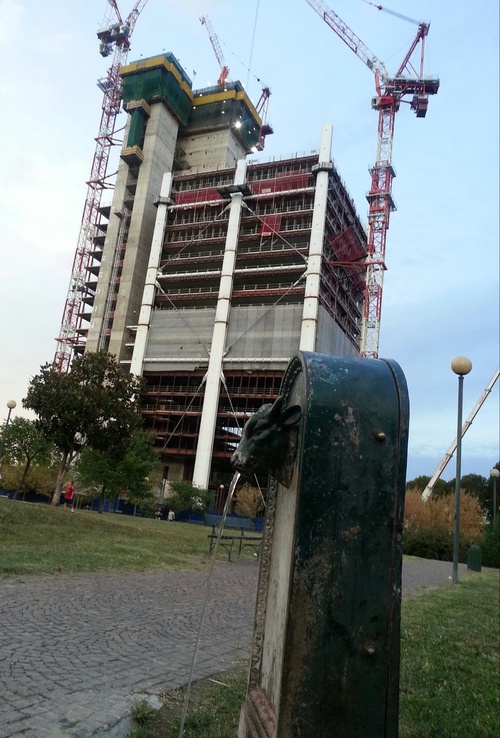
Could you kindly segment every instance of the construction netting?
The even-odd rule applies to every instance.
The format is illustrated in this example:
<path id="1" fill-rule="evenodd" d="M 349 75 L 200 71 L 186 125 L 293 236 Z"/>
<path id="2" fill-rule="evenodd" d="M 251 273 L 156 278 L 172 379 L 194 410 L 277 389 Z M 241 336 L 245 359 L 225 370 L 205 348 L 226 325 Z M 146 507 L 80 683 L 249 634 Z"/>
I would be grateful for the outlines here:
<path id="1" fill-rule="evenodd" d="M 172 60 L 172 55 L 166 55 L 141 62 L 137 62 L 122 68 L 121 72 L 123 91 L 123 100 L 124 104 L 134 100 L 145 100 L 149 103 L 159 100 L 164 101 L 182 125 L 187 123 L 192 107 L 192 93 L 187 83 Z"/>
<path id="2" fill-rule="evenodd" d="M 224 86 L 212 87 L 194 91 L 193 107 L 189 123 L 190 130 L 194 130 L 208 128 L 229 127 L 234 130 L 235 135 L 241 139 L 247 149 L 251 150 L 258 142 L 262 122 L 253 105 L 239 82 L 235 81 Z"/>
<path id="3" fill-rule="evenodd" d="M 238 360 L 237 367 L 243 359 L 263 360 L 271 358 L 288 360 L 298 349 L 302 316 L 302 305 L 257 306 L 233 306 L 230 316 L 226 346 L 226 363 L 231 366 L 231 360 Z M 159 371 L 181 366 L 183 356 L 186 360 L 186 367 L 193 367 L 192 360 L 198 358 L 200 365 L 207 363 L 212 339 L 215 314 L 215 308 L 204 309 L 154 310 L 152 318 L 145 363 L 151 370 L 151 363 Z M 164 341 L 168 334 L 168 342 Z"/>

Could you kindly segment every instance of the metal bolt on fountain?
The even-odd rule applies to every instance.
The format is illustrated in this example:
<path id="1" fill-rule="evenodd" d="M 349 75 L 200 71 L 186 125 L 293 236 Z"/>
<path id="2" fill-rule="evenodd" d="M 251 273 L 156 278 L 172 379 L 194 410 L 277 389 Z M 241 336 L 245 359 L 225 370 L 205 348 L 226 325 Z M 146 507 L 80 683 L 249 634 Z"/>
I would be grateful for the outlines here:
<path id="1" fill-rule="evenodd" d="M 238 738 L 294 738 L 299 736 L 347 738 L 397 737 L 398 732 L 402 532 L 409 412 L 407 384 L 399 365 L 392 360 L 354 359 L 301 351 L 289 364 L 282 386 L 281 395 L 274 405 L 263 407 L 247 421 L 240 444 L 232 458 L 233 467 L 246 475 L 257 472 L 270 474 L 248 689 L 241 712 Z"/>

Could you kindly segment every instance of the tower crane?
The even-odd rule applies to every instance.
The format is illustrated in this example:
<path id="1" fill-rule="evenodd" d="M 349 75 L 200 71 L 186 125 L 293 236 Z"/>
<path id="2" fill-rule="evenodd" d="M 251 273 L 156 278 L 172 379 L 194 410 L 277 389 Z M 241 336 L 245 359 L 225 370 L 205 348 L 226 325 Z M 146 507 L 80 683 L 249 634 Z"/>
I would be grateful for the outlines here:
<path id="1" fill-rule="evenodd" d="M 259 133 L 259 138 L 255 148 L 259 151 L 264 150 L 266 136 L 273 133 L 273 128 L 267 121 L 269 98 L 271 94 L 270 88 L 265 86 L 255 107 L 257 113 L 262 121 Z M 217 34 L 216 34 L 208 16 L 202 16 L 199 21 L 206 27 L 210 40 L 213 49 L 221 70 L 219 77 L 217 81 L 217 85 L 224 85 L 229 75 L 230 69 L 225 63 L 224 57 Z"/>
<path id="2" fill-rule="evenodd" d="M 383 62 L 378 59 L 340 17 L 321 0 L 306 0 L 324 21 L 375 75 L 376 96 L 372 98 L 371 107 L 378 112 L 378 131 L 375 163 L 370 170 L 371 186 L 367 198 L 369 203 L 367 256 L 364 265 L 366 272 L 360 354 L 366 358 L 378 358 L 383 283 L 385 264 L 386 237 L 391 213 L 396 209 L 392 194 L 392 182 L 395 174 L 392 162 L 392 152 L 395 116 L 402 102 L 408 103 L 418 118 L 425 118 L 428 106 L 429 96 L 438 93 L 440 79 L 424 77 L 423 71 L 425 42 L 430 27 L 429 23 L 413 21 L 419 26 L 416 35 L 408 51 L 394 76 L 390 76 Z M 421 45 L 419 68 L 415 69 L 410 60 L 420 41 Z"/>
<path id="3" fill-rule="evenodd" d="M 261 127 L 259 133 L 259 138 L 255 148 L 259 151 L 263 151 L 265 146 L 265 140 L 266 136 L 271 134 L 274 132 L 272 126 L 267 122 L 269 98 L 271 94 L 270 88 L 266 86 L 262 89 L 262 93 L 256 106 L 256 110 L 262 121 Z"/>
<path id="4" fill-rule="evenodd" d="M 96 144 L 81 222 L 80 230 L 72 268 L 71 277 L 64 308 L 54 361 L 54 368 L 61 373 L 69 371 L 74 352 L 83 351 L 85 347 L 82 326 L 83 319 L 82 310 L 85 300 L 93 299 L 86 289 L 87 270 L 92 260 L 93 240 L 100 227 L 100 206 L 102 193 L 108 186 L 106 181 L 108 177 L 107 170 L 111 146 L 115 144 L 114 137 L 117 118 L 120 112 L 121 98 L 121 83 L 119 73 L 120 67 L 125 64 L 130 47 L 130 40 L 137 20 L 148 0 L 138 0 L 125 20 L 123 20 L 115 0 L 108 0 L 109 7 L 102 28 L 97 34 L 101 56 L 106 57 L 113 54 L 111 65 L 108 70 L 107 76 L 98 80 L 97 84 L 103 95 L 101 119 Z"/>
<path id="5" fill-rule="evenodd" d="M 221 70 L 217 81 L 217 85 L 224 85 L 229 75 L 229 68 L 225 63 L 224 57 L 217 34 L 215 32 L 208 16 L 200 16 L 200 21 L 205 27 L 208 33 L 210 41 Z"/>

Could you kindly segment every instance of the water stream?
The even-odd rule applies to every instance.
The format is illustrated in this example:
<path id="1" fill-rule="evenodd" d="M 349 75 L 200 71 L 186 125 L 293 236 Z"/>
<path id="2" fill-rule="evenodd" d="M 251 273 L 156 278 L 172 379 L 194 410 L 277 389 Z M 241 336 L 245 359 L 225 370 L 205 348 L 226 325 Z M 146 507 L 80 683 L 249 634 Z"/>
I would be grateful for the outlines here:
<path id="1" fill-rule="evenodd" d="M 179 738 L 182 738 L 184 731 L 184 726 L 188 708 L 194 668 L 196 663 L 201 634 L 204 623 L 205 613 L 208 601 L 212 579 L 219 543 L 222 535 L 230 504 L 238 481 L 240 477 L 240 472 L 235 472 L 230 484 L 227 499 L 225 503 L 219 528 L 217 539 L 216 539 L 208 572 L 206 586 L 196 638 L 184 700 L 179 731 Z"/>

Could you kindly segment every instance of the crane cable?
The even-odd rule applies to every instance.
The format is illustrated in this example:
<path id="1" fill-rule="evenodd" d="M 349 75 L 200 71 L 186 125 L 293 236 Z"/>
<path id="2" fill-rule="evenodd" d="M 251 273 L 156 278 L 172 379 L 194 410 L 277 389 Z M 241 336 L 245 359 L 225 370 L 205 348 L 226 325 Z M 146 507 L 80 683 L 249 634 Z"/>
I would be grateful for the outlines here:
<path id="1" fill-rule="evenodd" d="M 166 438 L 163 445 L 162 450 L 166 450 L 165 449 L 167 445 L 173 437 L 176 432 L 178 428 L 181 424 L 190 408 L 194 402 L 204 384 L 206 380 L 206 373 L 202 380 L 195 393 L 188 404 L 174 428 L 171 432 Z"/>
<path id="2" fill-rule="evenodd" d="M 271 305 L 249 326 L 234 340 L 232 344 L 225 349 L 224 356 L 226 356 L 231 349 L 270 312 L 291 292 L 291 290 L 295 288 L 305 279 L 306 273 L 304 272 L 299 277 L 288 289 L 285 293 L 284 293 Z"/>
<path id="3" fill-rule="evenodd" d="M 229 209 L 230 205 L 226 205 L 223 209 L 212 221 L 187 243 L 170 259 L 161 267 L 157 274 L 157 278 L 155 282 L 155 286 L 158 291 L 160 291 L 180 317 L 187 327 L 204 347 L 208 357 L 211 354 L 209 348 L 198 333 L 197 333 L 183 313 L 172 300 L 169 295 L 157 280 L 166 274 L 165 270 L 167 266 L 179 258 L 183 251 L 189 246 L 199 241 L 203 242 L 201 237 L 206 230 L 210 227 Z"/>
<path id="4" fill-rule="evenodd" d="M 378 10 L 383 11 L 396 17 L 400 19 L 404 20 L 413 24 L 419 25 L 419 22 L 411 18 L 394 11 L 382 6 L 383 5 L 378 5 L 374 3 L 369 0 L 364 0 L 362 1 L 374 7 Z"/>
<path id="5" fill-rule="evenodd" d="M 249 77 L 251 73 L 250 71 L 252 64 L 253 53 L 255 40 L 256 28 L 257 24 L 260 1 L 261 0 L 257 0 L 257 3 L 254 23 L 252 37 L 250 52 L 249 59 L 247 80 L 246 83 L 246 89 L 248 89 L 249 83 Z"/>
<path id="6" fill-rule="evenodd" d="M 218 37 L 220 42 L 225 48 L 238 62 L 248 73 L 246 85 L 246 89 L 248 89 L 249 81 L 249 77 L 252 76 L 260 85 L 267 86 L 260 77 L 259 77 L 252 71 L 250 67 L 253 55 L 257 22 L 257 17 L 259 9 L 260 0 L 258 0 L 251 45 L 249 64 L 245 64 L 225 42 L 221 37 Z"/>
<path id="7" fill-rule="evenodd" d="M 183 251 L 194 243 L 198 242 L 202 243 L 204 242 L 202 238 L 203 234 L 221 218 L 224 214 L 224 213 L 230 209 L 230 204 L 225 205 L 219 214 L 214 217 L 211 221 L 207 222 L 207 225 L 203 228 L 194 236 L 181 248 L 168 260 L 160 270 L 162 274 L 165 274 L 164 270 L 170 261 L 174 261 L 179 258 Z M 189 223 L 183 223 L 180 225 L 189 225 Z M 193 224 L 196 222 L 193 218 Z"/>
<path id="8" fill-rule="evenodd" d="M 182 311 L 177 307 L 168 294 L 161 286 L 157 279 L 155 282 L 155 286 L 158 291 L 160 291 L 173 308 L 175 312 L 179 313 L 179 316 L 186 326 L 193 334 L 203 346 L 208 356 L 211 354 L 209 348 L 198 333 L 194 329 L 189 322 L 185 317 Z"/>

